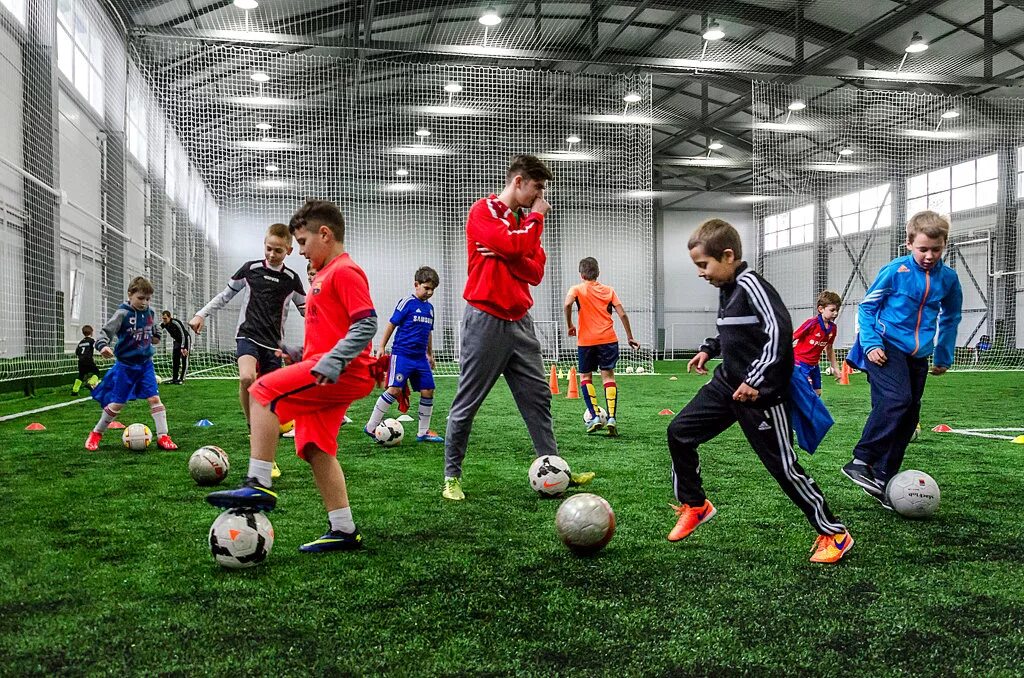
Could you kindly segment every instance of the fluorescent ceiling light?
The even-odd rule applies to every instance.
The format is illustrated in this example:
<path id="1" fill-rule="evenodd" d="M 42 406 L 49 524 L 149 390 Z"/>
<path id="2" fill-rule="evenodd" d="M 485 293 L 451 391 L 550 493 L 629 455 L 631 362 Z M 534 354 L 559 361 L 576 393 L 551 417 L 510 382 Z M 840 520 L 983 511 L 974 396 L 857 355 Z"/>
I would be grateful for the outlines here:
<path id="1" fill-rule="evenodd" d="M 259 83 L 266 83 L 271 79 L 269 75 L 265 72 L 261 71 L 256 71 L 250 74 L 250 79 L 253 81 Z"/>
<path id="2" fill-rule="evenodd" d="M 630 115 L 585 114 L 577 116 L 580 120 L 617 124 L 637 124 L 648 125 L 657 124 L 662 121 L 650 116 Z"/>
<path id="3" fill-rule="evenodd" d="M 399 193 L 416 191 L 418 187 L 415 183 L 396 182 L 384 185 L 383 190 L 390 192 L 395 192 Z"/>
<path id="4" fill-rule="evenodd" d="M 635 93 L 628 93 L 621 99 L 628 104 L 640 102 L 642 98 L 639 94 Z"/>
<path id="5" fill-rule="evenodd" d="M 848 147 L 844 147 L 839 151 L 839 155 L 842 156 L 849 156 L 853 154 L 854 153 L 853 149 L 852 149 Z"/>
<path id="6" fill-rule="evenodd" d="M 945 111 L 941 115 L 941 119 L 954 119 L 960 116 L 960 112 L 955 109 L 950 109 Z"/>
<path id="7" fill-rule="evenodd" d="M 268 131 L 272 129 L 273 125 L 269 123 L 265 122 L 260 122 L 255 125 L 256 129 L 263 131 Z"/>
<path id="8" fill-rule="evenodd" d="M 700 157 L 681 157 L 665 158 L 655 161 L 656 165 L 662 165 L 698 167 L 747 168 L 752 166 L 752 158 L 734 158 L 698 156 Z"/>
<path id="9" fill-rule="evenodd" d="M 460 83 L 452 81 L 448 83 L 444 86 L 444 91 L 450 94 L 456 94 L 464 91 Z"/>
<path id="10" fill-rule="evenodd" d="M 930 46 L 924 40 L 918 31 L 914 31 L 910 42 L 905 49 L 905 53 L 919 53 L 927 50 Z"/>
<path id="11" fill-rule="evenodd" d="M 864 166 L 852 164 L 842 164 L 831 162 L 829 163 L 809 163 L 805 165 L 805 169 L 815 171 L 845 173 L 854 173 L 867 170 Z"/>
<path id="12" fill-rule="evenodd" d="M 709 41 L 716 41 L 725 37 L 725 34 L 720 25 L 717 21 L 713 21 L 708 26 L 706 30 L 703 34 L 703 39 Z"/>
<path id="13" fill-rule="evenodd" d="M 580 143 L 581 141 L 580 137 L 574 134 L 569 136 L 564 140 L 568 143 L 571 144 Z"/>
<path id="14" fill-rule="evenodd" d="M 489 6 L 485 11 L 485 12 L 478 20 L 480 24 L 488 27 L 495 26 L 501 23 L 502 19 L 498 14 L 496 10 L 493 6 Z"/>
<path id="15" fill-rule="evenodd" d="M 806 103 L 800 99 L 796 99 L 788 105 L 788 110 L 796 112 L 802 110 L 806 108 Z"/>
<path id="16" fill-rule="evenodd" d="M 487 115 L 487 111 L 475 108 L 460 106 L 410 106 L 406 108 L 411 112 L 440 117 L 475 117 Z"/>
<path id="17" fill-rule="evenodd" d="M 403 168 L 400 168 L 395 171 L 396 176 L 401 177 L 405 177 L 409 175 L 409 171 L 408 170 Z"/>
<path id="18" fill-rule="evenodd" d="M 913 138 L 937 140 L 952 140 L 968 138 L 972 135 L 968 131 L 962 130 L 925 130 L 907 129 L 900 132 L 902 135 Z"/>
<path id="19" fill-rule="evenodd" d="M 804 122 L 798 123 L 783 123 L 761 122 L 757 122 L 752 126 L 756 129 L 770 131 L 800 133 L 819 131 L 819 127 L 815 125 Z"/>
<path id="20" fill-rule="evenodd" d="M 260 181 L 258 185 L 264 188 L 279 189 L 286 188 L 290 186 L 290 182 L 284 180 L 276 179 L 265 179 L 267 180 Z"/>
<path id="21" fill-rule="evenodd" d="M 452 155 L 453 151 L 441 147 L 418 144 L 414 145 L 395 146 L 388 149 L 388 153 L 397 155 L 416 156 L 437 156 Z"/>
<path id="22" fill-rule="evenodd" d="M 735 201 L 743 203 L 758 203 L 772 201 L 781 199 L 780 196 L 759 195 L 755 194 L 753 195 L 745 195 L 735 196 Z"/>
<path id="23" fill-rule="evenodd" d="M 256 9 L 259 4 L 257 0 L 234 0 L 233 2 L 234 6 L 240 9 L 245 10 L 249 10 Z"/>
<path id="24" fill-rule="evenodd" d="M 415 131 L 415 135 L 419 137 L 424 138 L 428 137 L 432 134 L 430 131 L 424 128 L 420 128 Z"/>
<path id="25" fill-rule="evenodd" d="M 241 97 L 223 97 L 219 99 L 222 103 L 259 108 L 272 108 L 295 107 L 305 106 L 305 102 L 300 99 L 260 96 L 243 96 Z"/>
<path id="26" fill-rule="evenodd" d="M 280 169 L 279 168 L 276 164 L 270 163 L 265 166 L 265 170 L 272 173 L 276 172 Z"/>
<path id="27" fill-rule="evenodd" d="M 717 140 L 712 140 L 708 147 L 711 150 L 718 150 L 723 149 L 724 145 L 721 141 Z"/>
<path id="28" fill-rule="evenodd" d="M 236 147 L 254 150 L 285 151 L 291 151 L 304 150 L 304 145 L 268 138 L 258 141 L 237 141 L 233 143 Z"/>
<path id="29" fill-rule="evenodd" d="M 598 160 L 597 156 L 592 154 L 572 151 L 554 151 L 556 152 L 538 153 L 536 156 L 542 160 L 565 162 L 593 162 Z"/>

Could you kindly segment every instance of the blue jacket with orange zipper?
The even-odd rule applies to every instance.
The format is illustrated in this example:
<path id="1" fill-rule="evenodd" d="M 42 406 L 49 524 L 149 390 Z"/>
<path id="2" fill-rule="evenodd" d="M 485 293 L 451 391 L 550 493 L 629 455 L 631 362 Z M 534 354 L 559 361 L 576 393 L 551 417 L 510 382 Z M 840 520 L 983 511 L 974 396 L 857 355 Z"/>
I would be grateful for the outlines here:
<path id="1" fill-rule="evenodd" d="M 933 365 L 940 367 L 952 366 L 958 325 L 961 319 L 962 291 L 956 272 L 940 260 L 928 271 L 916 264 L 912 254 L 894 260 L 882 268 L 860 304 L 858 312 L 859 332 L 855 348 L 851 350 L 851 362 L 855 354 L 865 355 L 875 348 L 884 348 L 883 340 L 913 357 L 926 358 L 934 354 Z"/>

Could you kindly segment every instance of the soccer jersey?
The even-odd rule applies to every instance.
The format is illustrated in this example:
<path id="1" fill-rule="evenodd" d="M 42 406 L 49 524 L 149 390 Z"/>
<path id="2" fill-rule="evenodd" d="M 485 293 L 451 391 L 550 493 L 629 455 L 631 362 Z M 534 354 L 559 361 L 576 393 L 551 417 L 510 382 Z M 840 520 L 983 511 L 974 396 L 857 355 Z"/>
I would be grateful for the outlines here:
<path id="1" fill-rule="evenodd" d="M 94 363 L 94 348 L 95 342 L 92 337 L 84 337 L 78 344 L 76 348 L 76 355 L 80 364 L 90 365 Z"/>
<path id="2" fill-rule="evenodd" d="M 579 314 L 577 341 L 578 346 L 592 346 L 618 342 L 617 336 L 614 330 L 612 314 L 614 307 L 622 304 L 612 287 L 600 283 L 596 281 L 585 281 L 571 288 L 570 295 L 574 298 Z"/>
<path id="3" fill-rule="evenodd" d="M 836 337 L 837 327 L 835 323 L 827 323 L 819 314 L 804 322 L 793 334 L 794 358 L 797 363 L 812 365 L 817 365 L 825 348 L 832 345 Z"/>
<path id="4" fill-rule="evenodd" d="M 101 351 L 117 338 L 117 342 L 113 350 L 118 361 L 126 364 L 137 365 L 150 361 L 154 352 L 153 344 L 159 341 L 160 334 L 155 321 L 155 314 L 151 308 L 141 311 L 135 309 L 126 301 L 120 305 L 111 318 L 99 331 L 99 338 L 95 344 L 95 348 Z"/>
<path id="5" fill-rule="evenodd" d="M 306 301 L 301 279 L 296 272 L 283 265 L 278 269 L 271 268 L 265 260 L 255 260 L 244 263 L 231 278 L 226 288 L 196 314 L 202 318 L 225 306 L 240 292 L 244 292 L 235 339 L 247 339 L 265 348 L 276 350 L 281 341 L 289 303 L 293 302 L 300 312 L 304 312 Z"/>
<path id="6" fill-rule="evenodd" d="M 391 323 L 397 327 L 392 347 L 392 354 L 413 358 L 419 358 L 425 356 L 434 320 L 434 310 L 432 304 L 428 301 L 421 301 L 414 295 L 410 295 L 398 303 L 390 319 Z"/>
<path id="7" fill-rule="evenodd" d="M 312 283 L 306 306 L 303 357 L 305 361 L 315 359 L 332 350 L 339 341 L 345 337 L 352 323 L 376 315 L 370 295 L 366 274 L 351 258 L 348 253 L 343 253 L 332 260 L 318 272 Z M 347 365 L 345 372 L 356 371 L 368 373 L 369 365 L 375 361 L 370 356 L 370 341 L 362 352 Z"/>

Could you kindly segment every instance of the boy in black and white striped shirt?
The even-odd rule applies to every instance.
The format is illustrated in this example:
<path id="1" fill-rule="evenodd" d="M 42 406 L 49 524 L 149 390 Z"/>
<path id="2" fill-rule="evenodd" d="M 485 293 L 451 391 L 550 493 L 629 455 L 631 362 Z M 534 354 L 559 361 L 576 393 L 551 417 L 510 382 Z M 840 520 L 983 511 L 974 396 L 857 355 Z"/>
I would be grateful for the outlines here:
<path id="1" fill-rule="evenodd" d="M 697 448 L 738 422 L 756 454 L 790 499 L 802 510 L 818 535 L 813 547 L 812 562 L 837 562 L 848 552 L 854 541 L 843 524 L 832 515 L 816 483 L 799 465 L 792 443 L 792 430 L 786 407 L 794 363 L 791 318 L 777 291 L 743 261 L 740 236 L 730 224 L 717 218 L 704 222 L 691 236 L 688 247 L 699 275 L 720 290 L 717 337 L 709 338 L 686 368 L 707 375 L 706 362 L 720 355 L 723 361 L 709 380 L 668 426 L 668 442 L 673 464 L 674 493 L 679 502 L 677 523 L 668 536 L 669 541 L 680 541 L 717 513 L 703 491 Z"/>

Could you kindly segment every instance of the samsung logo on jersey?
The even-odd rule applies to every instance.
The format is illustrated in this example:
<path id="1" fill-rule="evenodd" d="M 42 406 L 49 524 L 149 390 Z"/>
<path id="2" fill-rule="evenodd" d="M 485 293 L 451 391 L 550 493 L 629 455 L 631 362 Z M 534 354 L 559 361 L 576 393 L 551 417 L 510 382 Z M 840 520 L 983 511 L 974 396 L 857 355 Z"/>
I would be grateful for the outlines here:
<path id="1" fill-rule="evenodd" d="M 275 282 L 275 283 L 280 281 L 275 277 L 264 274 L 262 277 L 267 280 L 269 280 Z"/>
<path id="2" fill-rule="evenodd" d="M 428 323 L 432 323 L 433 318 L 428 316 L 413 316 L 413 322 Z"/>

